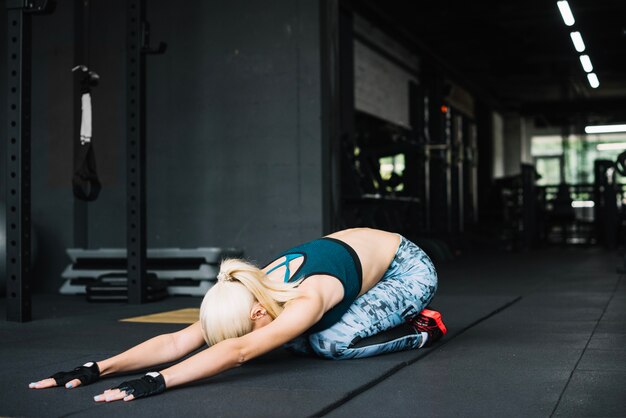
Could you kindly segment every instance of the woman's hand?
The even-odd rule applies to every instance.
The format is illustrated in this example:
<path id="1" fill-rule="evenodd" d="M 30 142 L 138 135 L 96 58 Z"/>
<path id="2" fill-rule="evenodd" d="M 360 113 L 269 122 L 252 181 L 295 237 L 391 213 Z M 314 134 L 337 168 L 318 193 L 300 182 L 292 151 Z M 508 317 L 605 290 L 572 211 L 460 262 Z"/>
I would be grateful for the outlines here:
<path id="1" fill-rule="evenodd" d="M 63 385 L 69 389 L 82 385 L 87 385 L 98 380 L 100 376 L 100 371 L 97 362 L 89 362 L 81 366 L 77 367 L 73 370 L 69 372 L 59 372 L 48 378 L 29 384 L 29 388 L 34 389 L 41 389 Z"/>
<path id="2" fill-rule="evenodd" d="M 108 402 L 120 400 L 129 401 L 136 399 L 159 394 L 164 392 L 166 388 L 164 377 L 159 372 L 150 372 L 141 378 L 123 382 L 116 387 L 105 391 L 101 394 L 94 397 L 95 402 Z"/>

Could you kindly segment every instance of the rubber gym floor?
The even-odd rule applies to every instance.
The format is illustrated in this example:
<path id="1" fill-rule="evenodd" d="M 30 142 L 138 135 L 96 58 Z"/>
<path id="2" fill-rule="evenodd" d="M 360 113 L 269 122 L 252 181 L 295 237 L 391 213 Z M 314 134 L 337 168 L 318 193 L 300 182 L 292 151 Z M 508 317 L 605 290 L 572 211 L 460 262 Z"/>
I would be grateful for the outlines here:
<path id="1" fill-rule="evenodd" d="M 484 253 L 463 256 L 438 266 L 441 287 L 432 305 L 441 311 L 450 332 L 434 347 L 366 359 L 339 361 L 295 357 L 281 349 L 210 379 L 171 390 L 159 396 L 126 403 L 96 404 L 91 397 L 121 382 L 125 377 L 111 377 L 86 387 L 69 390 L 58 388 L 42 391 L 28 390 L 27 383 L 91 360 L 103 359 L 156 334 L 178 330 L 182 325 L 118 322 L 121 318 L 198 306 L 199 298 L 177 297 L 146 305 L 88 303 L 80 296 L 35 295 L 34 300 L 34 321 L 22 324 L 3 321 L 7 303 L 0 301 L 0 333 L 0 416 L 23 417 L 110 416 L 121 417 L 156 416 L 267 417 L 375 417 L 452 416 L 479 417 L 626 416 L 626 281 L 615 271 L 622 261 L 617 254 L 591 248 L 549 248 L 523 253 Z"/>

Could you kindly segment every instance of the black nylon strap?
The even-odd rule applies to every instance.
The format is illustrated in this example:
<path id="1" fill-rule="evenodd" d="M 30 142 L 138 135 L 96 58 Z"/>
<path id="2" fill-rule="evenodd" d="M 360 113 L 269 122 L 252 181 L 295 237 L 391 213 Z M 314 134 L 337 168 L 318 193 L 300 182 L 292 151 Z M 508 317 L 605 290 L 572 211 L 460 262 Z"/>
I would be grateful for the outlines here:
<path id="1" fill-rule="evenodd" d="M 77 367 L 73 370 L 69 372 L 59 372 L 51 376 L 55 381 L 58 386 L 64 385 L 69 382 L 75 379 L 79 379 L 82 385 L 87 385 L 92 383 L 98 380 L 100 376 L 100 371 L 96 362 L 90 362 L 92 366 L 87 366 L 85 365 Z"/>
<path id="2" fill-rule="evenodd" d="M 97 198 L 101 190 L 101 186 L 96 169 L 96 163 L 94 150 L 92 143 L 87 143 L 80 146 L 78 153 L 76 157 L 77 161 L 76 168 L 73 178 L 73 192 L 76 197 L 86 201 L 92 201 Z"/>
<path id="3" fill-rule="evenodd" d="M 95 153 L 92 142 L 83 143 L 79 135 L 73 140 L 78 143 L 74 146 L 76 150 L 74 158 L 74 173 L 72 182 L 74 195 L 78 198 L 85 201 L 93 201 L 97 198 L 101 190 L 101 184 L 97 172 Z M 80 66 L 77 75 L 80 86 L 79 93 L 79 101 L 83 94 L 90 93 L 91 87 L 97 85 L 99 77 L 96 73 L 90 71 L 84 66 Z"/>
<path id="4" fill-rule="evenodd" d="M 166 389 L 164 377 L 158 372 L 155 377 L 147 374 L 141 378 L 123 382 L 113 389 L 118 389 L 125 392 L 126 396 L 133 395 L 135 399 L 141 398 L 158 394 L 163 393 Z"/>

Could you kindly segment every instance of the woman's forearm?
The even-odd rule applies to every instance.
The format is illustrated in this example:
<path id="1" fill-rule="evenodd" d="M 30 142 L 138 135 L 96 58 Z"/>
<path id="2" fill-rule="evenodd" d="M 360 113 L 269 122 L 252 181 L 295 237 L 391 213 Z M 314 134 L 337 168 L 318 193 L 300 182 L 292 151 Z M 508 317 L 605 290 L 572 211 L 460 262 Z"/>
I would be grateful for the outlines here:
<path id="1" fill-rule="evenodd" d="M 141 369 L 179 359 L 181 355 L 177 349 L 175 340 L 172 334 L 162 334 L 146 341 L 116 356 L 97 362 L 101 376 L 109 375 L 114 373 Z"/>
<path id="2" fill-rule="evenodd" d="M 225 340 L 181 362 L 161 371 L 166 383 L 166 388 L 171 388 L 179 385 L 209 377 L 242 364 L 242 360 L 240 352 L 240 348 L 235 339 Z"/>

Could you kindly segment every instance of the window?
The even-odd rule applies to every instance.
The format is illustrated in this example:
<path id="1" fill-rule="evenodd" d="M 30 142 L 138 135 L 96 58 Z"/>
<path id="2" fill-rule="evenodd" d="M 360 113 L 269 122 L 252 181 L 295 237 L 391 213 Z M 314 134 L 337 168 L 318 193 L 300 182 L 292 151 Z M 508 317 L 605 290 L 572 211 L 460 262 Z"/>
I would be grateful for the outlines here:
<path id="1" fill-rule="evenodd" d="M 535 163 L 536 171 L 540 174 L 541 178 L 537 182 L 538 185 L 557 185 L 561 183 L 561 159 L 560 155 L 555 157 L 539 157 L 535 158 Z"/>
<path id="2" fill-rule="evenodd" d="M 405 167 L 405 154 L 398 154 L 393 156 L 388 156 L 379 158 L 380 175 L 382 180 L 387 183 L 386 188 L 387 192 L 399 192 L 404 190 L 404 185 L 403 174 Z"/>
<path id="3" fill-rule="evenodd" d="M 538 173 L 543 177 L 537 184 L 544 185 L 555 185 L 561 183 L 561 169 L 564 177 L 562 180 L 569 184 L 590 184 L 594 182 L 593 174 L 594 160 L 601 159 L 615 161 L 620 153 L 626 150 L 626 133 L 618 134 L 578 135 L 571 135 L 565 138 L 558 135 L 533 136 L 531 140 L 531 151 Z M 626 179 L 618 176 L 617 181 L 626 185 Z"/>

